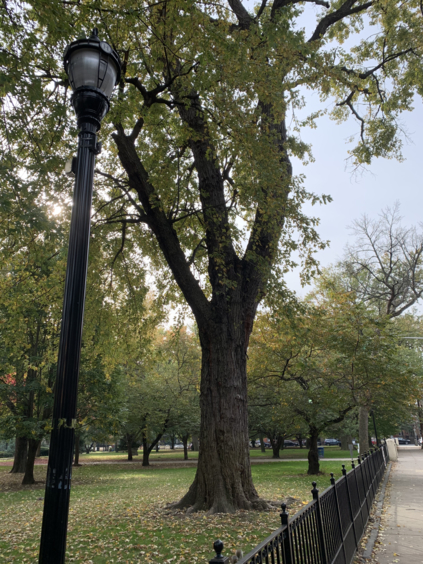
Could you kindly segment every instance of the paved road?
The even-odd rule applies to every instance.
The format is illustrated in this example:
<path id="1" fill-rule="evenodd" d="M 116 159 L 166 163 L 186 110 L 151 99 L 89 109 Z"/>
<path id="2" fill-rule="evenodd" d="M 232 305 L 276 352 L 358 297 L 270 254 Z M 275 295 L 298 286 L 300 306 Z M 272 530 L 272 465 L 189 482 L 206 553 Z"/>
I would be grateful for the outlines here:
<path id="1" fill-rule="evenodd" d="M 399 458 L 391 470 L 390 483 L 390 497 L 385 503 L 386 513 L 382 520 L 382 528 L 378 539 L 381 544 L 376 556 L 376 561 L 380 564 L 423 564 L 423 450 L 418 447 L 399 447 Z"/>

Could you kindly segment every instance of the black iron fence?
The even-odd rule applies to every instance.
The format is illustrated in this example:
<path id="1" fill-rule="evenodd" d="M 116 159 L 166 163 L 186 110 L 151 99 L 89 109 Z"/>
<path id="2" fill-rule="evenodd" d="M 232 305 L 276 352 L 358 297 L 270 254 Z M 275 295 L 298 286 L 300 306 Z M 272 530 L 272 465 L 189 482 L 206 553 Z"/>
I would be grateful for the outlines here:
<path id="1" fill-rule="evenodd" d="M 384 444 L 381 448 L 371 451 L 358 458 L 357 467 L 352 461 L 352 468 L 348 473 L 342 464 L 343 476 L 336 481 L 331 473 L 331 485 L 320 496 L 315 481 L 312 489 L 313 500 L 290 520 L 284 503 L 281 514 L 282 526 L 245 556 L 239 560 L 237 564 L 350 564 L 366 527 L 372 503 L 387 464 L 386 446 Z M 217 555 L 210 563 L 226 564 L 229 559 L 222 556 L 223 544 L 219 540 L 214 545 Z"/>

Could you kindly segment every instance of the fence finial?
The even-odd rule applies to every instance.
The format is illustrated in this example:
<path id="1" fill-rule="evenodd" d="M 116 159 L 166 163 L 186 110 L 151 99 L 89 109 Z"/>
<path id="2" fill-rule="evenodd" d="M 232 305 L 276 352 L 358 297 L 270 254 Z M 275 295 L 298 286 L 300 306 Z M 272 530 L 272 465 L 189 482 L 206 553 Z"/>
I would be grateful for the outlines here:
<path id="1" fill-rule="evenodd" d="M 209 559 L 209 564 L 229 564 L 229 557 L 223 556 L 222 553 L 224 546 L 223 542 L 219 539 L 213 543 L 213 547 L 216 553 L 216 556 L 210 560 Z"/>
<path id="2" fill-rule="evenodd" d="M 213 547 L 216 553 L 216 556 L 210 560 L 209 559 L 209 564 L 229 564 L 229 557 L 223 556 L 222 553 L 224 546 L 223 542 L 219 539 L 220 540 L 216 540 L 213 544 Z"/>
<path id="3" fill-rule="evenodd" d="M 342 474 L 345 476 L 347 473 L 345 466 L 345 464 L 342 464 Z"/>
<path id="4" fill-rule="evenodd" d="M 213 547 L 216 553 L 216 558 L 220 559 L 223 558 L 222 555 L 222 553 L 224 546 L 223 542 L 219 539 L 213 543 Z"/>
<path id="5" fill-rule="evenodd" d="M 352 469 L 353 468 L 354 469 L 355 468 L 355 464 L 353 459 L 351 462 Z"/>
<path id="6" fill-rule="evenodd" d="M 311 490 L 312 496 L 313 494 L 313 499 L 318 499 L 318 495 L 319 491 L 316 486 L 317 486 L 317 483 L 314 481 L 312 482 L 313 490 Z"/>
<path id="7" fill-rule="evenodd" d="M 334 486 L 335 484 L 334 473 L 331 472 L 330 475 L 331 476 L 330 481 L 331 485 Z"/>
<path id="8" fill-rule="evenodd" d="M 281 506 L 282 511 L 280 515 L 282 525 L 288 525 L 289 517 L 289 515 L 287 511 L 286 510 L 286 503 L 282 503 Z"/>

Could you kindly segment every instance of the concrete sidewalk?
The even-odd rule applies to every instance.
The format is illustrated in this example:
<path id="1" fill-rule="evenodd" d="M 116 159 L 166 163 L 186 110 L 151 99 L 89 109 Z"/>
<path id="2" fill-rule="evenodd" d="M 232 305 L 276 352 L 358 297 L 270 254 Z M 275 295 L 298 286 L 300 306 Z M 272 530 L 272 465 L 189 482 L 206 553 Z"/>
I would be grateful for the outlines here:
<path id="1" fill-rule="evenodd" d="M 382 519 L 378 540 L 380 544 L 376 554 L 376 561 L 380 564 L 423 564 L 423 451 L 420 447 L 408 446 L 399 447 L 399 457 L 392 469 L 389 482 L 390 497 L 385 502 L 384 508 L 386 512 Z"/>

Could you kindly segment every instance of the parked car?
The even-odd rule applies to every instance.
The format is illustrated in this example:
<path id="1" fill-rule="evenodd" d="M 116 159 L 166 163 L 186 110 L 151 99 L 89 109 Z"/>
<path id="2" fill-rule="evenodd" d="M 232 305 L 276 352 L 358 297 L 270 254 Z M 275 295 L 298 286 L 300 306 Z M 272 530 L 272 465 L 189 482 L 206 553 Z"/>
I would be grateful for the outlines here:
<path id="1" fill-rule="evenodd" d="M 324 445 L 327 446 L 340 446 L 341 444 L 341 442 L 337 439 L 325 439 L 324 441 Z"/>
<path id="2" fill-rule="evenodd" d="M 398 438 L 398 444 L 401 445 L 405 445 L 410 444 L 410 440 L 406 439 L 402 437 L 398 437 L 397 440 Z"/>
<path id="3" fill-rule="evenodd" d="M 297 442 L 290 440 L 284 440 L 284 447 L 297 447 L 299 446 L 298 442 Z"/>

